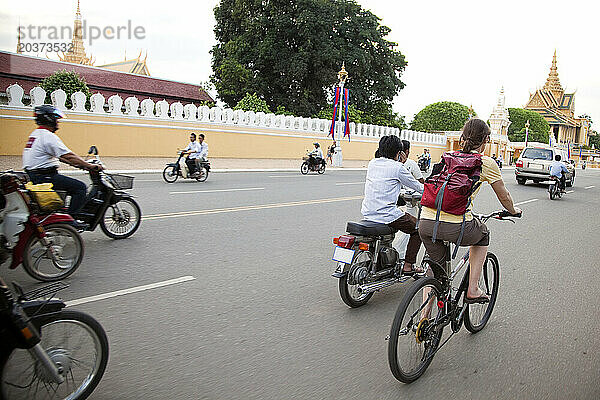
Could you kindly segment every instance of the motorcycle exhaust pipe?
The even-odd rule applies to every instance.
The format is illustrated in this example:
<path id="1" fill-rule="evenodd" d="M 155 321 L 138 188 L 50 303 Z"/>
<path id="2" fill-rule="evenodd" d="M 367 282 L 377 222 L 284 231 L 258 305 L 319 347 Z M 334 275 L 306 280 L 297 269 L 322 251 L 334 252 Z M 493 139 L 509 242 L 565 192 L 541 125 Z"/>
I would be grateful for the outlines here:
<path id="1" fill-rule="evenodd" d="M 361 285 L 358 286 L 357 291 L 361 294 L 367 294 L 384 288 L 392 285 L 400 281 L 396 278 L 388 279 L 372 283 Z"/>

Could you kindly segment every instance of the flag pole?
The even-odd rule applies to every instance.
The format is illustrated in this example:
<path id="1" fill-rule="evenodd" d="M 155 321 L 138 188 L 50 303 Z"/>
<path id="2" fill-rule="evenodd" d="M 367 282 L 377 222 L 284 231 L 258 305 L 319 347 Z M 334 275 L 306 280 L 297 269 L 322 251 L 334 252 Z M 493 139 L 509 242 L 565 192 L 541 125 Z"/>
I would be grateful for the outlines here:
<path id="1" fill-rule="evenodd" d="M 333 165 L 337 167 L 341 167 L 343 159 L 342 152 L 341 144 L 343 131 L 341 123 L 342 107 L 343 109 L 344 88 L 345 82 L 348 78 L 348 74 L 345 69 L 345 63 L 343 62 L 341 69 L 338 73 L 339 84 L 338 82 L 340 93 L 338 107 L 338 132 L 339 130 L 338 139 L 336 142 L 336 146 L 334 150 Z"/>

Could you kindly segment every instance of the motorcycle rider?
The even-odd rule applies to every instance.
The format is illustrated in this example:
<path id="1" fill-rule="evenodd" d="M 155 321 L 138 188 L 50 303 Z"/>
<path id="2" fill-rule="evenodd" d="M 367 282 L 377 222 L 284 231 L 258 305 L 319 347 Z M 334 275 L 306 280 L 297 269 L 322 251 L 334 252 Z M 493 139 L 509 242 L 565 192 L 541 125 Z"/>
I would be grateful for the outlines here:
<path id="1" fill-rule="evenodd" d="M 418 158 L 422 158 L 426 160 L 426 165 L 427 169 L 429 169 L 431 162 L 431 156 L 428 149 L 426 148 L 425 148 L 422 155 Z"/>
<path id="2" fill-rule="evenodd" d="M 35 121 L 38 126 L 30 135 L 23 151 L 22 160 L 24 169 L 34 184 L 47 183 L 52 183 L 54 190 L 66 191 L 71 197 L 68 213 L 74 215 L 84 206 L 86 195 L 86 184 L 78 180 L 58 173 L 59 160 L 72 166 L 90 171 L 99 171 L 104 169 L 101 165 L 88 163 L 69 149 L 55 133 L 59 128 L 58 120 L 66 116 L 62 111 L 51 105 L 42 105 L 35 107 L 34 112 Z"/>
<path id="3" fill-rule="evenodd" d="M 410 238 L 408 243 L 403 270 L 404 274 L 410 275 L 423 271 L 413 267 L 416 261 L 416 256 L 422 243 L 415 225 L 417 221 L 415 217 L 406 213 L 396 205 L 401 187 L 405 186 L 423 194 L 423 184 L 419 183 L 404 166 L 398 162 L 401 156 L 405 160 L 402 142 L 397 136 L 389 135 L 381 138 L 374 158 L 369 162 L 365 186 L 365 195 L 362 203 L 361 212 L 365 220 L 380 223 L 386 224 L 395 230 L 409 234 Z"/>
<path id="4" fill-rule="evenodd" d="M 309 162 L 313 165 L 321 163 L 323 159 L 323 153 L 318 142 L 312 143 L 315 147 L 315 149 L 309 153 Z"/>
<path id="5" fill-rule="evenodd" d="M 559 187 L 562 193 L 566 192 L 565 191 L 566 181 L 565 173 L 569 173 L 567 169 L 563 162 L 561 162 L 561 155 L 557 154 L 555 156 L 555 161 L 553 161 L 550 167 L 550 177 L 555 177 L 560 181 Z"/>
<path id="6" fill-rule="evenodd" d="M 188 167 L 190 175 L 195 174 L 197 164 L 196 160 L 200 157 L 201 150 L 201 145 L 196 140 L 196 134 L 192 132 L 190 135 L 190 142 L 187 147 L 183 150 L 184 154 L 188 155 L 185 162 Z"/>
<path id="7" fill-rule="evenodd" d="M 403 148 L 403 154 L 399 160 L 401 162 L 402 162 L 406 169 L 412 174 L 414 178 L 422 184 L 424 184 L 424 177 L 419 167 L 418 166 L 417 162 L 409 158 L 410 148 L 410 142 L 407 140 L 402 140 Z M 404 159 L 404 161 L 401 160 Z"/>

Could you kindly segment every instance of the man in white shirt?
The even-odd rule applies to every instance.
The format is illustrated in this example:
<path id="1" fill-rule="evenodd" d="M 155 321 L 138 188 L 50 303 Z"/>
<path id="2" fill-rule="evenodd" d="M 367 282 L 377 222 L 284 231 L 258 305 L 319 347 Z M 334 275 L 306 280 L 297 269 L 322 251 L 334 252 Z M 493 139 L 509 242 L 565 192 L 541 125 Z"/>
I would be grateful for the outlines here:
<path id="1" fill-rule="evenodd" d="M 59 161 L 69 164 L 75 167 L 93 171 L 99 171 L 103 169 L 100 165 L 88 163 L 69 149 L 55 133 L 58 129 L 58 121 L 66 115 L 60 110 L 50 105 L 36 106 L 34 111 L 35 121 L 38 126 L 30 135 L 24 149 L 22 157 L 23 167 L 34 184 L 47 183 L 52 183 L 54 190 L 66 191 L 71 196 L 71 200 L 68 211 L 71 215 L 75 215 L 84 206 L 86 194 L 86 185 L 81 181 L 62 175 L 58 174 Z"/>
<path id="2" fill-rule="evenodd" d="M 402 164 L 398 161 L 403 149 L 402 141 L 395 135 L 381 137 L 375 159 L 369 161 L 365 186 L 365 194 L 362 204 L 361 212 L 366 220 L 386 224 L 397 231 L 401 231 L 410 235 L 405 258 L 403 273 L 423 272 L 413 269 L 417 254 L 421 245 L 421 241 L 416 226 L 416 217 L 406 213 L 396 205 L 401 187 L 405 186 L 421 193 L 423 192 L 423 184 L 419 183 Z"/>
<path id="3" fill-rule="evenodd" d="M 403 148 L 404 149 L 398 161 L 402 162 L 406 169 L 412 174 L 414 178 L 422 184 L 424 184 L 424 177 L 416 161 L 409 158 L 410 148 L 410 142 L 407 140 L 402 140 Z"/>
<path id="4" fill-rule="evenodd" d="M 201 151 L 201 146 L 196 140 L 196 134 L 192 132 L 190 135 L 190 142 L 184 150 L 184 154 L 186 154 L 189 156 L 186 159 L 186 164 L 188 167 L 189 173 L 191 174 L 195 173 L 197 164 L 196 163 L 196 159 L 198 158 Z"/>
<path id="5" fill-rule="evenodd" d="M 309 156 L 314 156 L 309 158 L 309 163 L 310 161 L 313 165 L 321 163 L 323 160 L 323 153 L 320 147 L 319 143 L 316 142 L 312 144 L 316 147 L 315 148 L 312 152 L 309 153 Z"/>

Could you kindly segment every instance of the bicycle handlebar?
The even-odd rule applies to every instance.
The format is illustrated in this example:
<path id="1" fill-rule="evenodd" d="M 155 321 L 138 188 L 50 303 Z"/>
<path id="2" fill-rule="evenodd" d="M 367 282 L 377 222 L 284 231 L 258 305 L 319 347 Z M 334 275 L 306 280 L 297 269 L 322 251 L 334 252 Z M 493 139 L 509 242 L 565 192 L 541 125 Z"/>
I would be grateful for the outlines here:
<path id="1" fill-rule="evenodd" d="M 473 216 L 477 217 L 483 221 L 484 222 L 492 218 L 499 220 L 506 220 L 510 221 L 514 223 L 515 221 L 511 219 L 514 218 L 521 218 L 522 216 L 522 211 L 517 214 L 512 214 L 510 213 L 506 210 L 502 210 L 500 211 L 496 211 L 489 214 L 477 214 L 473 213 Z"/>

